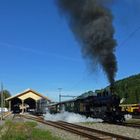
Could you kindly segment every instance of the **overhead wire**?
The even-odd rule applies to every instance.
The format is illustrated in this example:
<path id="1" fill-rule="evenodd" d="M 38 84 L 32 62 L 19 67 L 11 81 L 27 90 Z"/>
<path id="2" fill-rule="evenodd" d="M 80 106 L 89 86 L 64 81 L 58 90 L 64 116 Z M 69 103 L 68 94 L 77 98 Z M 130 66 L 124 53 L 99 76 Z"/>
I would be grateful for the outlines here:
<path id="1" fill-rule="evenodd" d="M 128 40 L 134 36 L 136 32 L 140 30 L 140 24 L 136 29 L 131 32 L 126 38 L 127 39 L 125 39 L 121 42 L 119 46 L 124 45 Z"/>

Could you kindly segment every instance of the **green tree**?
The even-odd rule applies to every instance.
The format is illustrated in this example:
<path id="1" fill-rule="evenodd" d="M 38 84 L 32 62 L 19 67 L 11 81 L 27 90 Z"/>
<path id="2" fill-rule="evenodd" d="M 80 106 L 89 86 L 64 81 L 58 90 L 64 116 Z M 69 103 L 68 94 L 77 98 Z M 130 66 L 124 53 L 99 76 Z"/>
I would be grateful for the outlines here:
<path id="1" fill-rule="evenodd" d="M 125 78 L 121 80 L 115 82 L 115 85 L 118 95 L 121 97 L 127 98 L 126 99 L 124 103 L 131 103 L 129 104 L 134 103 L 140 103 L 140 74 L 136 74 L 138 75 L 134 75 L 127 78 Z"/>
<path id="2" fill-rule="evenodd" d="M 135 90 L 135 94 L 136 102 L 139 103 L 140 102 L 139 98 L 139 94 L 140 94 L 138 89 Z"/>
<path id="3" fill-rule="evenodd" d="M 7 109 L 9 105 L 7 101 L 4 100 L 12 95 L 11 94 L 8 90 L 3 90 L 3 94 L 4 102 L 4 107 L 7 107 Z M 2 92 L 0 90 L 0 107 L 1 105 L 1 94 Z"/>

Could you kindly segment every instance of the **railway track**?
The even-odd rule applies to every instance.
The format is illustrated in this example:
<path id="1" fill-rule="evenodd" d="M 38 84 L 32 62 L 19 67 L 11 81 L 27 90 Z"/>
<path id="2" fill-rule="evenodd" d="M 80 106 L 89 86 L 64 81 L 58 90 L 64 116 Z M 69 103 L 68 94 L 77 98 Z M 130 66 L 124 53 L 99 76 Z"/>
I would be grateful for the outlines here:
<path id="1" fill-rule="evenodd" d="M 132 118 L 135 119 L 140 119 L 140 114 L 138 115 L 132 115 Z"/>
<path id="2" fill-rule="evenodd" d="M 1 114 L 0 115 L 0 119 L 4 119 L 12 114 L 12 112 L 8 111 L 9 112 L 5 112 Z"/>
<path id="3" fill-rule="evenodd" d="M 123 136 L 110 133 L 94 129 L 78 125 L 65 122 L 61 121 L 56 122 L 50 121 L 46 121 L 41 118 L 29 115 L 19 115 L 27 119 L 35 120 L 35 121 L 48 125 L 61 129 L 65 130 L 72 133 L 79 135 L 92 140 L 137 140 L 139 139 L 135 139 Z"/>
<path id="4" fill-rule="evenodd" d="M 125 123 L 123 124 L 121 125 L 123 126 L 136 128 L 139 128 L 140 130 L 140 124 L 138 123 Z"/>
<path id="5" fill-rule="evenodd" d="M 140 123 L 139 122 L 137 123 L 129 123 L 125 122 L 127 123 L 115 123 L 117 124 L 111 123 L 104 123 L 107 124 L 119 126 L 122 126 L 136 128 L 140 128 Z"/>

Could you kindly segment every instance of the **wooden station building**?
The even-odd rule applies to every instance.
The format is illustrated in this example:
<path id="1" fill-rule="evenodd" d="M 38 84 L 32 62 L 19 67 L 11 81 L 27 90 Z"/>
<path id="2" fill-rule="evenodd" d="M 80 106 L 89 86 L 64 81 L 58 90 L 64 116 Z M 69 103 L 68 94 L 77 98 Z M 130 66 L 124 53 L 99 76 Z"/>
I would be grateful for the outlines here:
<path id="1" fill-rule="evenodd" d="M 31 89 L 29 89 L 25 90 L 25 91 L 18 94 L 14 96 L 12 96 L 6 99 L 7 102 L 8 100 L 9 104 L 9 111 L 11 111 L 15 113 L 33 112 L 38 110 L 38 109 L 42 110 L 46 108 L 44 107 L 51 102 L 48 98 L 35 91 Z"/>

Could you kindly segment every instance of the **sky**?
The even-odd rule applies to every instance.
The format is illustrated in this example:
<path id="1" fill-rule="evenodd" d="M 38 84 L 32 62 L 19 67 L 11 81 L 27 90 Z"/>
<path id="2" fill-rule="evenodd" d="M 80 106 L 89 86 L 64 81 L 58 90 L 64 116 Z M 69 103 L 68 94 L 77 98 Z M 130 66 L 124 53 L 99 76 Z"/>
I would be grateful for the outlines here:
<path id="1" fill-rule="evenodd" d="M 58 88 L 62 88 L 61 94 L 66 95 L 72 95 L 77 96 L 87 91 L 92 90 L 100 89 L 109 85 L 108 81 L 103 71 L 100 69 L 94 72 L 90 71 L 89 66 L 83 58 L 80 49 L 80 45 L 74 37 L 65 19 L 61 14 L 54 0 L 0 0 L 0 71 L 0 80 L 3 84 L 5 89 L 9 90 L 13 96 L 14 95 L 23 91 L 28 88 L 30 88 L 48 97 L 54 101 L 58 101 L 59 92 Z M 112 11 L 114 17 L 113 24 L 115 28 L 115 39 L 117 40 L 116 55 L 118 63 L 118 71 L 116 76 L 116 80 L 122 79 L 129 76 L 140 73 L 140 46 L 139 48 L 140 40 L 140 0 L 113 0 L 115 1 L 108 6 Z"/>

